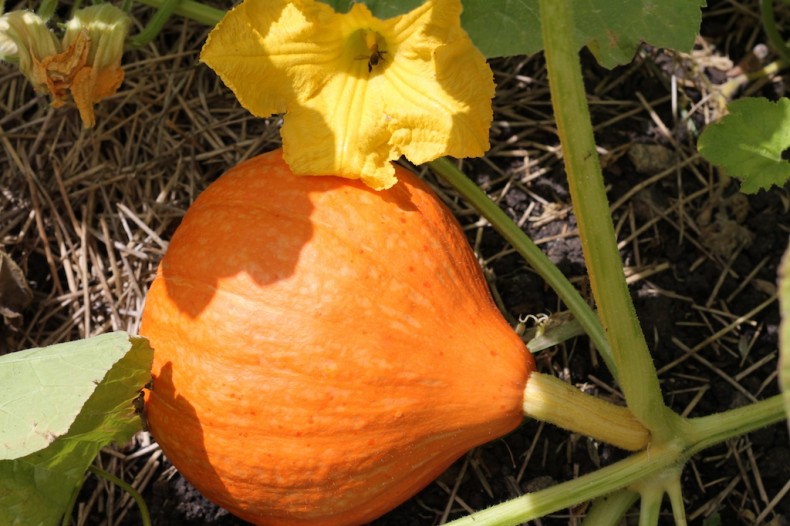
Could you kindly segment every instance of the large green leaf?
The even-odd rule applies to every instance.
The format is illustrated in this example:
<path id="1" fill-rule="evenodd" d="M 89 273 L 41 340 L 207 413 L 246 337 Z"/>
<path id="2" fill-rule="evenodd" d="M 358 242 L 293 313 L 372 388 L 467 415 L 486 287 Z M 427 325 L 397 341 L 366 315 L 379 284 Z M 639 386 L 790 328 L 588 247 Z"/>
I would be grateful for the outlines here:
<path id="1" fill-rule="evenodd" d="M 790 99 L 784 98 L 774 102 L 761 98 L 745 98 L 733 102 L 728 106 L 729 114 L 717 123 L 706 128 L 698 142 L 699 153 L 713 164 L 723 168 L 727 174 L 741 180 L 741 190 L 745 193 L 753 193 L 761 189 L 768 189 L 773 185 L 782 186 L 790 177 L 790 163 L 783 158 L 783 152 L 790 147 Z"/>
<path id="2" fill-rule="evenodd" d="M 486 57 L 492 57 L 533 54 L 541 50 L 542 46 L 538 0 L 463 0 L 464 9 L 461 16 L 462 25 L 474 43 Z"/>
<path id="3" fill-rule="evenodd" d="M 376 17 L 384 19 L 399 15 L 409 11 L 422 4 L 425 0 L 367 0 L 365 2 Z"/>
<path id="4" fill-rule="evenodd" d="M 422 4 L 426 0 L 366 0 L 362 1 L 352 0 L 321 0 L 322 2 L 330 5 L 337 13 L 344 13 L 348 11 L 354 3 L 364 3 L 377 18 L 385 19 L 405 13 Z"/>
<path id="5" fill-rule="evenodd" d="M 640 44 L 646 42 L 654 46 L 683 50 L 690 50 L 698 33 L 701 19 L 701 10 L 706 0 L 579 0 L 574 3 L 575 37 L 579 47 L 587 46 L 602 65 L 609 68 L 630 62 Z M 542 49 L 542 43 L 538 4 L 540 0 L 464 0 L 463 26 L 477 46 L 487 57 L 534 53 Z"/>
<path id="6" fill-rule="evenodd" d="M 654 46 L 683 50 L 690 50 L 698 33 L 701 19 L 701 8 L 705 6 L 707 0 L 578 0 L 573 4 L 576 29 L 574 37 L 580 48 L 587 45 L 602 65 L 610 68 L 631 61 L 639 45 L 644 41 Z M 472 40 L 486 57 L 510 56 L 536 53 L 542 49 L 542 44 L 538 0 L 463 0 L 462 24 Z M 425 0 L 362 0 L 378 18 L 385 18 L 401 14 L 420 4 Z M 322 0 L 344 13 L 355 0 Z"/>
<path id="7" fill-rule="evenodd" d="M 118 332 L 80 341 L 24 351 L 0 357 L 0 481 L 0 525 L 53 525 L 62 514 L 72 493 L 79 485 L 86 470 L 101 448 L 112 442 L 123 443 L 142 427 L 140 416 L 135 412 L 134 402 L 143 386 L 150 381 L 152 352 L 146 340 Z"/>
<path id="8" fill-rule="evenodd" d="M 588 47 L 602 65 L 609 68 L 630 62 L 640 44 L 645 41 L 655 47 L 686 51 L 690 50 L 699 31 L 701 20 L 701 8 L 706 5 L 706 0 L 579 0 L 574 5 L 577 34 L 580 44 Z"/>

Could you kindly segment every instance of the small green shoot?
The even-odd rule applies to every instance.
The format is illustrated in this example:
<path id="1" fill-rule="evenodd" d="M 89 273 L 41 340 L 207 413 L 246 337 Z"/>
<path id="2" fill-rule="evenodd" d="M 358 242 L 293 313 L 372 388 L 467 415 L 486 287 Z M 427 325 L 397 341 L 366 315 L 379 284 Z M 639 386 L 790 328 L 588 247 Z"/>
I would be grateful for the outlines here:
<path id="1" fill-rule="evenodd" d="M 781 325 L 779 345 L 780 349 L 779 372 L 779 383 L 783 396 L 785 411 L 788 417 L 788 425 L 790 430 L 790 249 L 787 249 L 784 255 L 779 272 L 779 293 L 780 307 L 782 320 Z"/>

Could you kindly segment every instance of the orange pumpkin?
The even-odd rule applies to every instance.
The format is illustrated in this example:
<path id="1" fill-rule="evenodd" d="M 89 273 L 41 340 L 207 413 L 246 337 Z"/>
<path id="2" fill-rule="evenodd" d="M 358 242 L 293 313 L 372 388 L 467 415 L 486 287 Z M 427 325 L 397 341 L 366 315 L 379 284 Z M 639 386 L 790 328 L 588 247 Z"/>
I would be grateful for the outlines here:
<path id="1" fill-rule="evenodd" d="M 398 185 L 378 193 L 355 181 L 332 177 L 293 176 L 277 150 L 237 165 L 199 196 L 176 231 L 147 297 L 140 330 L 155 347 L 153 390 L 146 394 L 149 427 L 169 459 L 205 496 L 244 519 L 260 525 L 350 525 L 367 523 L 415 494 L 470 448 L 510 432 L 522 421 L 522 395 L 534 363 L 525 346 L 498 312 L 477 262 L 456 220 L 421 180 L 397 167 Z"/>

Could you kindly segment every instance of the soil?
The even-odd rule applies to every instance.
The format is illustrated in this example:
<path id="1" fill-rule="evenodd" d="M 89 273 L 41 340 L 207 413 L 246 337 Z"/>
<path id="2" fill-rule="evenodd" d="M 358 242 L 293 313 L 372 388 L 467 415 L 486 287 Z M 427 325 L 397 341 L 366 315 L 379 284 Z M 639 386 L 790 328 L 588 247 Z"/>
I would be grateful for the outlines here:
<path id="1" fill-rule="evenodd" d="M 712 1 L 706 11 L 701 37 L 689 55 L 642 46 L 632 63 L 609 72 L 583 52 L 585 79 L 624 265 L 637 312 L 655 360 L 667 406 L 687 416 L 704 416 L 777 394 L 777 333 L 780 320 L 776 298 L 777 268 L 788 243 L 790 204 L 786 187 L 744 196 L 737 185 L 695 154 L 698 134 L 719 112 L 715 90 L 763 38 L 757 18 L 757 2 Z M 152 48 L 130 53 L 126 83 L 113 106 L 100 110 L 107 123 L 93 132 L 80 132 L 74 113 L 53 112 L 29 93 L 14 70 L 0 65 L 0 77 L 26 95 L 11 102 L 0 125 L 24 160 L 18 165 L 0 156 L 0 226 L 5 250 L 24 270 L 35 297 L 13 329 L 8 323 L 0 336 L 9 351 L 82 337 L 97 331 L 123 328 L 134 332 L 144 291 L 164 250 L 135 226 L 134 217 L 142 218 L 159 238 L 168 239 L 190 201 L 228 165 L 276 146 L 278 121 L 254 119 L 244 113 L 208 70 L 195 64 L 195 54 L 206 29 L 191 23 L 172 21 L 159 40 L 179 43 L 173 52 L 160 57 Z M 498 84 L 491 150 L 485 159 L 464 161 L 463 168 L 531 237 L 592 302 L 553 123 L 542 56 L 492 60 Z M 534 421 L 526 421 L 515 432 L 471 451 L 419 494 L 372 524 L 376 526 L 422 526 L 439 524 L 517 496 L 577 477 L 623 458 L 623 451 Z M 706 450 L 691 461 L 683 472 L 685 504 L 690 525 L 786 525 L 790 516 L 790 443 L 787 426 L 782 423 Z M 482 263 L 502 312 L 514 325 L 529 315 L 562 313 L 564 308 L 558 298 L 493 229 L 443 183 L 424 171 L 425 177 L 457 215 Z M 163 457 L 144 432 L 132 443 L 99 459 L 129 480 L 144 472 L 148 482 L 141 485 L 155 525 L 246 525 L 202 497 Z M 67 255 L 78 259 L 80 243 L 68 241 L 70 219 L 54 212 L 64 192 L 78 222 L 89 220 L 97 240 L 103 227 L 117 237 L 116 262 L 103 265 L 112 294 L 91 293 L 87 323 L 78 296 L 64 307 L 68 281 L 79 275 L 78 266 L 58 270 L 61 289 L 55 283 L 44 237 L 55 254 L 72 242 Z M 539 366 L 595 394 L 618 401 L 619 393 L 602 361 L 583 336 L 537 353 Z M 140 524 L 136 506 L 118 503 L 121 494 L 89 478 L 82 492 L 79 524 Z M 737 96 L 760 95 L 774 99 L 785 95 L 786 77 L 777 75 L 743 85 Z M 548 516 L 535 524 L 579 524 L 587 508 L 583 505 Z M 65 170 L 52 180 L 29 177 L 19 165 L 38 169 L 51 163 Z M 105 262 L 114 248 L 98 241 L 90 254 Z M 42 235 L 33 221 L 17 221 L 12 213 L 43 217 Z M 87 142 L 83 161 L 73 161 L 73 146 Z M 85 204 L 88 185 L 79 179 L 96 180 L 91 204 Z M 125 166 L 160 175 L 135 179 Z M 661 524 L 673 524 L 668 503 L 662 512 Z M 154 121 L 162 128 L 152 140 L 146 130 Z M 126 217 L 119 223 L 103 223 L 110 215 Z M 38 122 L 47 132 L 29 128 L 25 122 Z M 636 525 L 637 509 L 625 521 Z M 157 74 L 177 72 L 171 81 Z M 154 106 L 148 119 L 138 116 Z"/>

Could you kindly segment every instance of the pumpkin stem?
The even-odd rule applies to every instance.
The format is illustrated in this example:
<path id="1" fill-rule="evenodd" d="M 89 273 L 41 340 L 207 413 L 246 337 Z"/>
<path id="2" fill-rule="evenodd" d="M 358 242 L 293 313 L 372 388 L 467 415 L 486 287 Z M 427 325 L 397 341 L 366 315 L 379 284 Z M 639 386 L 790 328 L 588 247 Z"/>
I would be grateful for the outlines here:
<path id="1" fill-rule="evenodd" d="M 530 376 L 524 392 L 523 409 L 525 415 L 535 419 L 548 422 L 565 429 L 597 439 L 629 451 L 637 451 L 646 448 L 650 438 L 650 433 L 633 415 L 627 407 L 619 406 L 587 394 L 560 379 L 543 373 L 533 372 Z"/>

